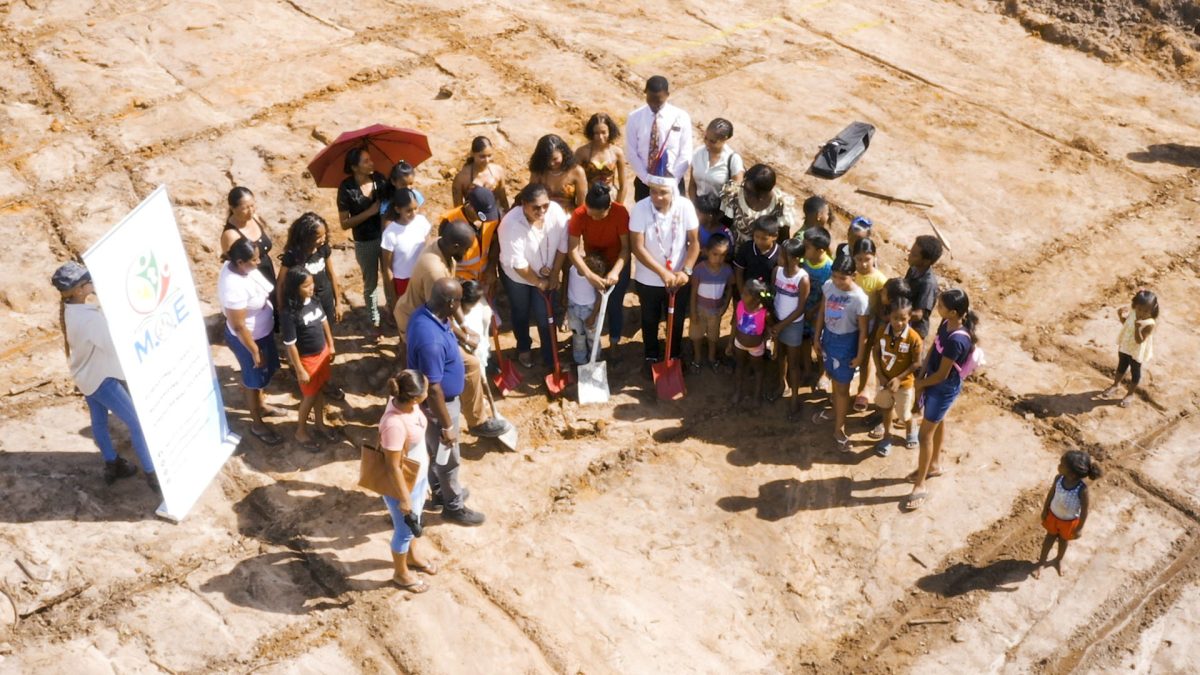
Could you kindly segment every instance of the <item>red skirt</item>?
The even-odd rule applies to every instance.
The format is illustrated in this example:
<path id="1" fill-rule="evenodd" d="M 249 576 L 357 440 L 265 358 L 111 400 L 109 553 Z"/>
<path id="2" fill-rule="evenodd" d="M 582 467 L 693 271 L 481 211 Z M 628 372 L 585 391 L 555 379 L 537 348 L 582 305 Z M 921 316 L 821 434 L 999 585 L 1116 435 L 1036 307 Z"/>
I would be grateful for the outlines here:
<path id="1" fill-rule="evenodd" d="M 300 385 L 300 390 L 305 397 L 316 396 L 328 381 L 331 375 L 331 355 L 329 345 L 325 346 L 319 354 L 308 356 L 300 356 L 301 365 L 309 376 L 309 383 Z"/>

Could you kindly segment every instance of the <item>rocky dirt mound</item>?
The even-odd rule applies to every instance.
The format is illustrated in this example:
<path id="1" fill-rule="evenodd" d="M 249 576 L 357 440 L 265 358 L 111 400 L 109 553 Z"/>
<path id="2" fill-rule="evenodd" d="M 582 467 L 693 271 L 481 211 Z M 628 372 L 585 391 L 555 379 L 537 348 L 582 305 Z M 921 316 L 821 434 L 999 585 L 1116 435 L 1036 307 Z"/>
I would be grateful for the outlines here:
<path id="1" fill-rule="evenodd" d="M 1194 0 L 997 0 L 1005 13 L 1018 19 L 1025 28 L 1049 42 L 1074 47 L 1108 61 L 1119 61 L 1129 58 L 1150 63 L 1158 69 L 1175 72 L 1189 82 L 1200 83 L 1200 4 Z"/>

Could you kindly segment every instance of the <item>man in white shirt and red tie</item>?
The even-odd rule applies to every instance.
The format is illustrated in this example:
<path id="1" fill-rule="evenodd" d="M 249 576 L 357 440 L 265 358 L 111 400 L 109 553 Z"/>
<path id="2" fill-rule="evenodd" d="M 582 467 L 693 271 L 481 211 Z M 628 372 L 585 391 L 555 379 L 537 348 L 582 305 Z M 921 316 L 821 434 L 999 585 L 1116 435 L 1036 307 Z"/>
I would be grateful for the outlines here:
<path id="1" fill-rule="evenodd" d="M 646 105 L 635 110 L 629 115 L 626 126 L 626 155 L 635 172 L 634 190 L 635 202 L 649 197 L 649 179 L 651 169 L 664 154 L 667 172 L 678 180 L 680 194 L 685 194 L 683 184 L 693 153 L 693 131 L 690 116 L 684 111 L 668 103 L 669 93 L 669 82 L 664 76 L 653 76 L 647 80 L 645 88 Z"/>
<path id="2" fill-rule="evenodd" d="M 674 316 L 671 339 L 672 353 L 666 357 L 678 358 L 683 341 L 683 325 L 687 315 L 690 296 L 687 287 L 700 252 L 697 215 L 693 204 L 678 191 L 675 177 L 660 175 L 666 173 L 661 162 L 648 177 L 650 196 L 638 202 L 631 211 L 629 227 L 632 252 L 637 262 L 634 274 L 635 289 L 639 299 L 645 362 L 644 374 L 650 375 L 650 364 L 663 359 L 658 338 L 658 325 L 667 316 L 669 295 L 675 295 Z"/>

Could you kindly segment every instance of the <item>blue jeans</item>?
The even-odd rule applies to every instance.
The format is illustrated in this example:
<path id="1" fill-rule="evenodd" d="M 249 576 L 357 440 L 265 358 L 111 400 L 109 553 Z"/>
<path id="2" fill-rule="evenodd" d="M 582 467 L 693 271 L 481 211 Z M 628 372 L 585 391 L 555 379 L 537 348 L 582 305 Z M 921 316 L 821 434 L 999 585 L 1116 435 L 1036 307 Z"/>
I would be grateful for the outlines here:
<path id="1" fill-rule="evenodd" d="M 556 346 L 556 337 L 550 329 L 546 304 L 541 292 L 537 287 L 514 281 L 501 271 L 501 278 L 510 302 L 511 320 L 514 335 L 517 341 L 517 352 L 522 353 L 531 351 L 532 341 L 529 330 L 531 317 L 536 321 L 544 366 L 552 366 L 553 352 Z M 550 306 L 555 307 L 555 292 L 550 292 Z"/>
<path id="2" fill-rule="evenodd" d="M 573 359 L 578 366 L 589 362 L 593 339 L 586 325 L 587 321 L 592 315 L 595 308 L 591 305 L 581 305 L 569 304 L 567 315 L 568 324 L 572 331 Z M 597 328 L 601 327 L 597 323 Z M 598 339 L 599 335 L 594 336 Z"/>
<path id="3" fill-rule="evenodd" d="M 106 378 L 93 394 L 84 397 L 89 409 L 94 440 L 106 462 L 116 461 L 119 457 L 113 446 L 108 424 L 108 415 L 110 411 L 124 422 L 129 430 L 132 444 L 144 473 L 154 473 L 154 468 L 137 414 L 130 396 L 123 382 L 115 378 Z"/>

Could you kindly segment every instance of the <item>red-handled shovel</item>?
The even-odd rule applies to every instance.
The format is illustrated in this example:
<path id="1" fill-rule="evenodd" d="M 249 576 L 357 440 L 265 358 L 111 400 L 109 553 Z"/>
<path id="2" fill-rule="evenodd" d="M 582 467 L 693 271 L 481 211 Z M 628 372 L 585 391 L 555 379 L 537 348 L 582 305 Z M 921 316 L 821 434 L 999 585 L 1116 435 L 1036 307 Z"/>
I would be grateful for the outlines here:
<path id="1" fill-rule="evenodd" d="M 553 365 L 553 372 L 547 375 L 545 379 L 550 394 L 556 396 L 562 393 L 572 382 L 571 374 L 561 370 L 558 354 L 557 334 L 555 328 L 554 313 L 549 293 L 543 291 L 542 295 L 545 302 L 548 319 Z"/>
<path id="2" fill-rule="evenodd" d="M 673 325 L 675 320 L 675 301 L 677 290 L 669 290 L 666 347 L 666 359 L 652 365 L 652 376 L 656 387 L 657 395 L 660 400 L 675 400 L 683 398 L 686 393 L 686 389 L 683 377 L 681 361 L 671 358 Z"/>
<path id="3" fill-rule="evenodd" d="M 504 358 L 499 341 L 499 321 L 497 315 L 493 313 L 491 329 L 494 351 L 500 371 L 493 378 L 493 382 L 503 397 L 510 392 L 516 390 L 523 378 L 513 362 Z"/>

